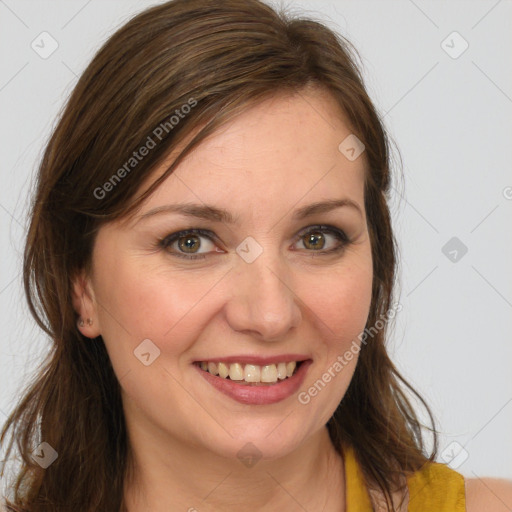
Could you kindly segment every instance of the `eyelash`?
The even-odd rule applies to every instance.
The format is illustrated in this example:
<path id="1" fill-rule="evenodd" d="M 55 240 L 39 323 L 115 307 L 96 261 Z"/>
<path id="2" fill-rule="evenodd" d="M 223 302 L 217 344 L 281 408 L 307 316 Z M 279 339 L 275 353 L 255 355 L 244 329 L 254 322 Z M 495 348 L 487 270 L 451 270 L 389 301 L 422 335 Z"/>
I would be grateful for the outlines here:
<path id="1" fill-rule="evenodd" d="M 299 233 L 298 238 L 300 239 L 309 234 L 318 232 L 329 233 L 335 236 L 341 243 L 338 247 L 325 251 L 307 251 L 313 253 L 311 256 L 332 254 L 340 252 L 347 247 L 351 242 L 345 232 L 335 227 L 323 225 L 317 225 L 302 231 Z M 174 233 L 158 241 L 158 246 L 163 249 L 167 249 L 178 239 L 191 234 L 200 235 L 207 237 L 213 242 L 216 237 L 209 231 L 201 229 L 189 229 Z M 205 259 L 208 254 L 199 254 L 195 255 L 191 254 L 186 254 L 178 252 L 173 252 L 171 255 L 190 260 L 201 259 Z"/>

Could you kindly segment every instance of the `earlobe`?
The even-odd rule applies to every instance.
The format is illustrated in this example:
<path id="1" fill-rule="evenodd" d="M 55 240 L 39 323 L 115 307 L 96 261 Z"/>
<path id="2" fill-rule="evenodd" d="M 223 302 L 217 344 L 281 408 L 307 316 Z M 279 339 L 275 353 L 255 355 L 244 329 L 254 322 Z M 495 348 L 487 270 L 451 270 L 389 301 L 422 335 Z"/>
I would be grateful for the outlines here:
<path id="1" fill-rule="evenodd" d="M 79 327 L 83 327 L 85 324 L 84 318 L 80 317 L 78 323 Z M 91 326 L 93 325 L 93 321 L 92 318 L 87 318 L 87 325 Z"/>
<path id="2" fill-rule="evenodd" d="M 95 298 L 90 278 L 83 271 L 72 278 L 72 302 L 74 310 L 78 313 L 77 327 L 81 334 L 89 338 L 96 338 L 101 334 L 100 329 Z"/>

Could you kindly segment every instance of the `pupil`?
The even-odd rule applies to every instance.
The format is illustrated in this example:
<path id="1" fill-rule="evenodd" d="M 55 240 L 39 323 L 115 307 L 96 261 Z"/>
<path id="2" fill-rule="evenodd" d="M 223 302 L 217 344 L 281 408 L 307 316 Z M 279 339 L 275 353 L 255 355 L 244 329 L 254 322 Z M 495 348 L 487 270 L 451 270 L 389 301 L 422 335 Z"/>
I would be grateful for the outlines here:
<path id="1" fill-rule="evenodd" d="M 312 246 L 316 248 L 320 245 L 323 247 L 323 244 L 319 244 L 319 241 L 315 242 L 315 238 L 316 239 L 318 240 L 319 236 L 319 234 L 310 234 L 307 243 L 312 245 Z"/>
<path id="2" fill-rule="evenodd" d="M 183 248 L 188 249 L 193 249 L 197 246 L 198 247 L 199 246 L 198 242 L 194 240 L 194 237 L 184 237 L 180 240 L 185 240 L 184 244 L 180 242 L 180 245 L 183 250 Z"/>

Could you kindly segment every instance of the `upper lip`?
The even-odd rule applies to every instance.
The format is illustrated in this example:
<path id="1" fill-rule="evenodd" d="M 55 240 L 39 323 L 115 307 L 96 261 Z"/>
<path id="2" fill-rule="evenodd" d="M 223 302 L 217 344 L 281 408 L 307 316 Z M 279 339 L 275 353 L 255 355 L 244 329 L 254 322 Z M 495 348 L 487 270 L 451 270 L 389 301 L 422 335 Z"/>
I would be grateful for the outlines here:
<path id="1" fill-rule="evenodd" d="M 280 354 L 280 355 L 261 357 L 263 356 L 247 355 L 240 355 L 221 357 L 212 357 L 198 360 L 193 362 L 214 362 L 235 363 L 252 364 L 262 366 L 274 363 L 297 361 L 304 361 L 310 359 L 309 357 L 302 354 Z"/>

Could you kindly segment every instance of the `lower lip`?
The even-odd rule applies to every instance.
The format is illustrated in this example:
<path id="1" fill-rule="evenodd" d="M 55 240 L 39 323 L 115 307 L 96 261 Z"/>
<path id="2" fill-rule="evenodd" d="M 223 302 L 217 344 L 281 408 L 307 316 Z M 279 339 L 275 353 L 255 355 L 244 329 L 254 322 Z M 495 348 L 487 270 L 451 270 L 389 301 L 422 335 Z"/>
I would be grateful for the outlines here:
<path id="1" fill-rule="evenodd" d="M 260 386 L 240 384 L 235 381 L 212 375 L 207 371 L 203 370 L 196 364 L 193 365 L 204 379 L 219 391 L 239 402 L 244 404 L 255 405 L 263 405 L 277 403 L 289 397 L 298 391 L 304 380 L 308 369 L 313 360 L 308 360 L 303 362 L 292 376 L 288 378 L 271 385 L 264 385 Z"/>

